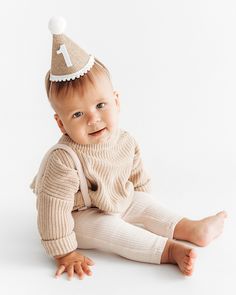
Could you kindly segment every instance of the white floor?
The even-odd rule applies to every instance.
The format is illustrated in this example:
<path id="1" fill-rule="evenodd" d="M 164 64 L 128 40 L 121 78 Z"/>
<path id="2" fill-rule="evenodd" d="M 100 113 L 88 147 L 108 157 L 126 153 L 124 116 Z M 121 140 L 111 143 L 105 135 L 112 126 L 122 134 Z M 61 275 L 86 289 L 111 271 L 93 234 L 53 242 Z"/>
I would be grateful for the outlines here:
<path id="1" fill-rule="evenodd" d="M 229 217 L 225 225 L 225 230 L 221 237 L 214 241 L 206 248 L 196 247 L 198 255 L 195 271 L 192 277 L 186 277 L 181 274 L 176 266 L 168 265 L 158 265 L 135 262 L 109 253 L 104 253 L 94 250 L 80 251 L 95 261 L 96 265 L 92 267 L 93 277 L 86 277 L 82 281 L 76 278 L 69 282 L 64 274 L 60 279 L 54 279 L 55 266 L 54 261 L 46 256 L 40 243 L 35 220 L 36 212 L 31 210 L 34 205 L 34 197 L 28 192 L 28 202 L 17 210 L 17 205 L 10 211 L 3 205 L 1 219 L 2 250 L 0 252 L 1 256 L 0 279 L 1 277 L 0 294 L 7 294 L 71 294 L 127 294 L 131 292 L 135 294 L 144 294 L 150 292 L 155 292 L 154 294 L 196 294 L 235 294 L 235 286 L 236 274 L 235 267 L 236 263 L 235 254 L 235 224 L 236 226 L 234 199 L 233 194 L 208 196 L 199 193 L 195 196 L 187 193 L 181 196 L 172 194 L 162 195 L 160 199 L 168 206 L 172 205 L 175 210 L 182 213 L 189 212 L 188 217 L 199 218 L 214 213 L 221 209 L 227 209 Z"/>

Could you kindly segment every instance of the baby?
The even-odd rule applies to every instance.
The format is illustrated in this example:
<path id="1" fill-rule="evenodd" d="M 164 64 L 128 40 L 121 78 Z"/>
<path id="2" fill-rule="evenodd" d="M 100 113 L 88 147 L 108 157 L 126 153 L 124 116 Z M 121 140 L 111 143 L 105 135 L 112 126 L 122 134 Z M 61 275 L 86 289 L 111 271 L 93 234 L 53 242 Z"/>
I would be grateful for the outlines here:
<path id="1" fill-rule="evenodd" d="M 46 76 L 46 89 L 49 101 L 55 113 L 54 117 L 58 126 L 63 134 L 56 145 L 47 153 L 42 162 L 39 171 L 33 181 L 31 187 L 37 196 L 38 224 L 39 231 L 43 245 L 48 255 L 53 256 L 57 264 L 56 278 L 66 271 L 70 280 L 76 273 L 81 280 L 86 275 L 92 275 L 90 266 L 94 265 L 93 260 L 80 253 L 76 249 L 97 249 L 104 251 L 111 252 L 131 260 L 157 264 L 171 263 L 176 264 L 184 275 L 192 275 L 197 254 L 194 249 L 176 240 L 187 241 L 199 246 L 205 246 L 221 234 L 227 214 L 223 211 L 200 220 L 192 220 L 174 213 L 160 205 L 150 191 L 150 178 L 143 166 L 139 146 L 133 137 L 127 132 L 118 127 L 118 122 L 120 107 L 120 96 L 113 88 L 109 72 L 106 67 L 93 56 L 88 54 L 64 34 L 65 22 L 62 18 L 51 18 L 49 27 L 53 35 L 52 61 L 50 70 Z"/>

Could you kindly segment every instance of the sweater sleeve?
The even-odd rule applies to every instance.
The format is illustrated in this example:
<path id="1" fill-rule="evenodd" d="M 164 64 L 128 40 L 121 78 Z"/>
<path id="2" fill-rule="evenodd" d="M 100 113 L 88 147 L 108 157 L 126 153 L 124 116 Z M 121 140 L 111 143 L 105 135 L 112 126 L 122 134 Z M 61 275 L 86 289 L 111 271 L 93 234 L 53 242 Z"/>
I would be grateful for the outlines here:
<path id="1" fill-rule="evenodd" d="M 73 161 L 66 151 L 59 149 L 51 153 L 47 161 L 44 173 L 39 184 L 39 188 L 37 198 L 37 206 L 38 216 L 37 221 L 42 243 L 47 253 L 52 256 L 61 255 L 71 252 L 77 248 L 77 242 L 74 230 L 74 221 L 71 213 L 74 205 L 74 196 L 79 188 L 79 180 Z"/>
<path id="2" fill-rule="evenodd" d="M 143 164 L 141 157 L 141 153 L 139 145 L 135 141 L 135 152 L 131 174 L 129 178 L 129 180 L 133 183 L 135 192 L 136 191 L 149 192 L 151 191 L 151 181 L 150 177 L 146 171 Z"/>

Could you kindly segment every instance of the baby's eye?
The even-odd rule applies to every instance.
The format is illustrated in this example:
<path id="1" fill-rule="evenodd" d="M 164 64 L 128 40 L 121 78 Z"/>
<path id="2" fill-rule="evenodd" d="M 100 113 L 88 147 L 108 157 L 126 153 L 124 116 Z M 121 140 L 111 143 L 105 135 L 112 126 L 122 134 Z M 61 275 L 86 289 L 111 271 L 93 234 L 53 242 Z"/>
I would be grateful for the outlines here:
<path id="1" fill-rule="evenodd" d="M 73 118 L 80 118 L 78 117 L 82 116 L 83 113 L 81 112 L 75 112 L 77 113 L 73 114 Z"/>
<path id="2" fill-rule="evenodd" d="M 105 107 L 105 103 L 99 103 L 97 106 L 97 108 L 104 108 Z"/>

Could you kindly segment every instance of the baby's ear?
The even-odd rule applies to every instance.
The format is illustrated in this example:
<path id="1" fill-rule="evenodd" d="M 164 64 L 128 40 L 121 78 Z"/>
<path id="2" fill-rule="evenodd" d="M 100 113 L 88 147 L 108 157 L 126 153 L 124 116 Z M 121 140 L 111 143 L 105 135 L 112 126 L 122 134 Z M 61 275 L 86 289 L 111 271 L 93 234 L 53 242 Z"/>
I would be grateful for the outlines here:
<path id="1" fill-rule="evenodd" d="M 120 97 L 118 92 L 117 91 L 113 91 L 114 95 L 115 95 L 115 99 L 117 107 L 118 107 L 118 111 L 120 111 Z"/>
<path id="2" fill-rule="evenodd" d="M 63 134 L 66 134 L 66 131 L 64 127 L 63 123 L 60 118 L 58 114 L 54 114 L 54 118 L 56 121 L 58 126 Z"/>

